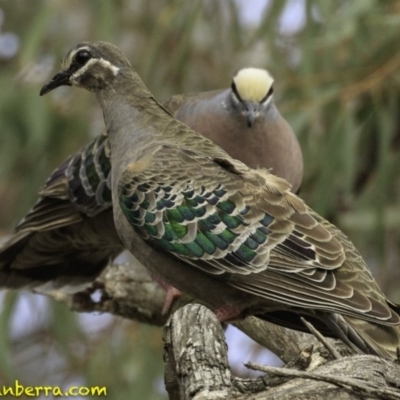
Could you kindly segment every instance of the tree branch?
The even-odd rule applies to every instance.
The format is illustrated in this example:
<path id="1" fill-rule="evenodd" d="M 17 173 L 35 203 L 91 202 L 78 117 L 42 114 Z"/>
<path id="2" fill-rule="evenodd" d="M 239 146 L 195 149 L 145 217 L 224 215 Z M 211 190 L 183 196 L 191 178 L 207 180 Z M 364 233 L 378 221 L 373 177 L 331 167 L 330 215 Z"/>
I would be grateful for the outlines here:
<path id="1" fill-rule="evenodd" d="M 262 345 L 281 357 L 286 364 L 286 369 L 262 367 L 269 374 L 255 379 L 241 379 L 232 377 L 228 364 L 222 327 L 212 312 L 186 296 L 182 296 L 175 304 L 173 311 L 177 310 L 165 328 L 164 339 L 166 344 L 165 359 L 166 363 L 165 382 L 171 399 L 176 400 L 225 398 L 255 400 L 268 398 L 303 399 L 356 399 L 367 396 L 391 399 L 400 398 L 400 367 L 392 362 L 371 356 L 342 357 L 348 354 L 347 348 L 330 339 L 322 338 L 316 333 L 323 345 L 311 335 L 294 331 L 251 317 L 233 324 Z M 129 262 L 121 265 L 113 265 L 107 268 L 90 290 L 71 296 L 61 292 L 53 292 L 47 295 L 68 305 L 72 310 L 83 312 L 100 311 L 159 326 L 164 325 L 169 317 L 161 312 L 166 292 L 149 275 L 146 269 L 136 262 Z M 334 358 L 340 358 L 333 362 L 329 362 Z"/>
<path id="2" fill-rule="evenodd" d="M 163 327 L 169 316 L 162 314 L 162 308 L 166 292 L 150 276 L 146 269 L 137 262 L 131 261 L 120 265 L 110 265 L 96 281 L 88 291 L 73 295 L 69 295 L 59 291 L 54 291 L 46 294 L 58 301 L 62 302 L 68 306 L 71 310 L 79 312 L 106 312 L 129 319 Z M 241 330 L 258 343 L 272 351 L 286 363 L 293 360 L 304 348 L 318 345 L 317 340 L 311 335 L 287 329 L 271 323 L 266 322 L 254 317 L 249 317 L 244 320 L 233 322 L 234 326 Z M 192 298 L 184 295 L 173 305 L 172 312 L 186 304 L 193 302 Z M 96 292 L 101 297 L 97 301 L 93 299 Z"/>
<path id="3" fill-rule="evenodd" d="M 228 367 L 226 353 L 226 346 L 223 340 L 223 332 L 219 323 L 212 312 L 203 306 L 192 304 L 185 306 L 174 313 L 164 330 L 166 372 L 165 377 L 167 387 L 171 400 L 190 400 L 230 398 L 239 400 L 276 399 L 280 398 L 291 399 L 358 399 L 367 397 L 393 400 L 400 399 L 400 366 L 391 361 L 368 355 L 360 355 L 345 357 L 326 363 L 311 372 L 284 368 L 265 367 L 249 363 L 250 368 L 268 373 L 264 377 L 248 380 L 233 378 Z M 254 390 L 263 390 L 254 395 Z"/>
<path id="4" fill-rule="evenodd" d="M 175 312 L 165 327 L 163 338 L 165 345 L 164 359 L 166 363 L 165 376 L 165 384 L 171 400 L 193 400 L 226 399 L 230 398 L 232 392 L 231 377 L 227 355 L 227 348 L 222 327 L 215 315 L 206 308 L 197 304 L 192 304 L 181 308 Z"/>

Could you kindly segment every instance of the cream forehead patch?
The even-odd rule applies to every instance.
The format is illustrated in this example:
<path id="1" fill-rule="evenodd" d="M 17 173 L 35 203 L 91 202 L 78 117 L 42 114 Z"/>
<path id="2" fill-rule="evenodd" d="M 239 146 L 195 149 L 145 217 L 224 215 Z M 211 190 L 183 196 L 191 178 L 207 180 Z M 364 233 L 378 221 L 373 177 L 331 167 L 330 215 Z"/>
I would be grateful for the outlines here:
<path id="1" fill-rule="evenodd" d="M 234 83 L 237 91 L 242 100 L 246 101 L 259 102 L 265 97 L 271 88 L 274 81 L 272 77 L 269 72 L 263 69 L 253 68 L 246 68 L 240 70 L 233 78 Z"/>

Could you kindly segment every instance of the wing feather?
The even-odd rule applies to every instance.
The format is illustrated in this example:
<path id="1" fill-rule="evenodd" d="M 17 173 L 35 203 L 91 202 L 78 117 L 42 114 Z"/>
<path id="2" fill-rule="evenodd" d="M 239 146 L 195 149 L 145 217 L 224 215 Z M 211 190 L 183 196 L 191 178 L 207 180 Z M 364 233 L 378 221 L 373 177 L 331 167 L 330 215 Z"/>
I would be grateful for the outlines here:
<path id="1" fill-rule="evenodd" d="M 229 274 L 227 284 L 254 295 L 291 306 L 337 312 L 371 321 L 378 319 L 388 324 L 399 323 L 398 318 L 388 306 L 384 296 L 370 274 L 362 259 L 346 236 L 307 207 L 302 200 L 291 193 L 287 182 L 263 170 L 257 171 L 248 168 L 238 161 L 218 156 L 218 160 L 207 156 L 207 151 L 186 150 L 184 143 L 180 148 L 164 145 L 155 154 L 142 173 L 129 166 L 119 182 L 119 199 L 122 210 L 129 222 L 145 239 L 171 253 L 191 267 L 199 268 L 208 274 L 220 275 Z"/>

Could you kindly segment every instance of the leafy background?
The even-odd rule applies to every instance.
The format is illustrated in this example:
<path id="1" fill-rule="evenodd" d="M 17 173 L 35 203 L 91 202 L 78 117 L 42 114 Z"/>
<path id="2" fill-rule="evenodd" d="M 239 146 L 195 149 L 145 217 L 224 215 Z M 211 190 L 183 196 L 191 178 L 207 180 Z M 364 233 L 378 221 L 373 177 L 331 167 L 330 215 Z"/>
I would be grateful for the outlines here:
<path id="1" fill-rule="evenodd" d="M 256 0 L 206 0 L 202 1 L 168 0 L 65 1 L 59 0 L 0 0 L 0 236 L 5 237 L 35 201 L 38 189 L 52 170 L 65 158 L 103 129 L 101 114 L 91 94 L 66 88 L 56 91 L 42 99 L 37 96 L 41 86 L 58 68 L 60 59 L 71 46 L 83 40 L 108 40 L 120 46 L 156 97 L 162 99 L 176 93 L 203 91 L 228 86 L 233 72 L 244 66 L 267 67 L 276 79 L 275 102 L 297 133 L 304 152 L 305 174 L 301 195 L 312 207 L 335 223 L 349 235 L 364 256 L 383 288 L 393 300 L 400 302 L 399 282 L 400 216 L 400 2 L 396 0 Z M 1 294 L 0 335 L 0 386 L 13 383 L 15 379 L 27 385 L 106 385 L 112 399 L 163 399 L 162 382 L 162 347 L 160 330 L 107 316 L 75 315 L 59 304 L 36 295 L 9 292 Z"/>

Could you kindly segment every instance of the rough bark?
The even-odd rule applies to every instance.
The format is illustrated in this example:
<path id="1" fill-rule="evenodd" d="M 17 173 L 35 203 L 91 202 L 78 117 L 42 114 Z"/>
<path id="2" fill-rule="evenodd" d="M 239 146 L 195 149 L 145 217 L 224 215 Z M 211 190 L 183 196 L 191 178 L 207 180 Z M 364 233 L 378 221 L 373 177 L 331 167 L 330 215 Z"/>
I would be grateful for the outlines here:
<path id="1" fill-rule="evenodd" d="M 203 317 L 205 307 L 197 304 L 193 304 L 184 307 L 176 311 L 165 327 L 163 337 L 165 345 L 164 359 L 166 363 L 165 384 L 171 400 L 178 400 L 183 399 L 192 400 L 225 399 L 230 398 L 232 392 L 231 377 L 227 355 L 227 347 L 225 343 L 223 329 L 213 313 L 209 313 L 207 318 Z"/>
<path id="2" fill-rule="evenodd" d="M 169 316 L 161 314 L 165 293 L 161 286 L 152 279 L 145 268 L 137 263 L 128 262 L 123 264 L 110 266 L 95 283 L 91 289 L 73 296 L 57 291 L 50 293 L 51 297 L 66 304 L 71 309 L 78 312 L 106 312 L 126 318 L 162 327 L 166 322 Z M 286 363 L 292 360 L 304 347 L 317 344 L 315 338 L 311 335 L 290 330 L 261 320 L 254 317 L 250 317 L 243 320 L 232 323 L 254 340 L 270 350 L 277 355 Z M 173 305 L 172 312 L 194 300 L 184 295 Z M 101 292 L 99 301 L 94 301 L 92 293 L 96 291 Z"/>
<path id="3" fill-rule="evenodd" d="M 329 339 L 326 346 L 321 345 L 312 335 L 300 333 L 271 324 L 253 317 L 234 323 L 238 328 L 282 358 L 286 365 L 286 368 L 266 368 L 266 377 L 250 380 L 233 379 L 228 365 L 223 330 L 212 312 L 183 295 L 174 306 L 172 316 L 165 328 L 164 337 L 166 345 L 165 358 L 166 364 L 165 381 L 171 400 L 230 399 L 325 399 L 354 399 L 367 398 L 400 399 L 400 367 L 395 363 L 372 356 L 361 356 L 341 357 L 348 352 L 343 346 Z M 136 264 L 127 263 L 122 265 L 109 267 L 95 283 L 92 290 L 73 296 L 69 296 L 59 292 L 50 293 L 52 297 L 67 304 L 72 310 L 83 312 L 100 311 L 151 324 L 161 326 L 167 322 L 168 316 L 161 313 L 165 291 L 152 279 L 144 268 Z M 97 301 L 93 300 L 93 291 L 101 292 Z"/>
<path id="4" fill-rule="evenodd" d="M 265 377 L 244 381 L 233 378 L 228 366 L 222 328 L 212 312 L 200 305 L 190 304 L 176 311 L 164 328 L 165 354 L 166 369 L 165 378 L 166 386 L 172 400 L 235 399 L 239 400 L 274 399 L 364 399 L 369 398 L 400 399 L 400 366 L 390 361 L 373 356 L 363 355 L 351 356 L 328 362 L 318 355 L 322 365 L 317 367 L 309 362 L 303 362 L 309 367 L 304 371 L 294 369 L 265 367 L 248 364 L 250 368 L 261 370 L 266 373 Z M 304 352 L 303 357 L 311 361 L 314 352 Z M 259 389 L 260 393 L 248 393 Z"/>

